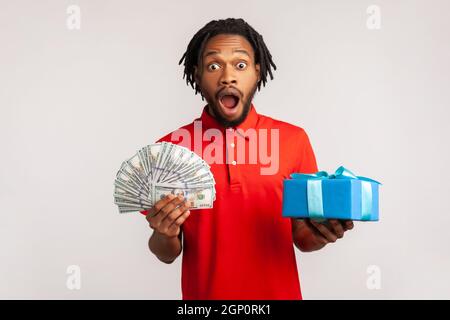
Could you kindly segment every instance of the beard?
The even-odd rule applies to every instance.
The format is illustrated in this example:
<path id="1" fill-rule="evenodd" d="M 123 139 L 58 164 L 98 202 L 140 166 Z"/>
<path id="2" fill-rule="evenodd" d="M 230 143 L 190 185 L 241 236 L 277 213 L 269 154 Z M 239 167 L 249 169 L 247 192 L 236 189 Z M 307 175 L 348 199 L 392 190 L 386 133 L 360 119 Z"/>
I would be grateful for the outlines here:
<path id="1" fill-rule="evenodd" d="M 220 112 L 220 106 L 215 103 L 216 100 L 212 99 L 209 97 L 207 98 L 205 97 L 208 103 L 214 113 L 214 116 L 219 123 L 225 127 L 234 127 L 240 124 L 245 121 L 250 110 L 251 104 L 257 89 L 257 82 L 251 90 L 249 94 L 246 99 L 242 98 L 243 109 L 241 115 L 236 119 L 230 121 L 222 116 Z"/>

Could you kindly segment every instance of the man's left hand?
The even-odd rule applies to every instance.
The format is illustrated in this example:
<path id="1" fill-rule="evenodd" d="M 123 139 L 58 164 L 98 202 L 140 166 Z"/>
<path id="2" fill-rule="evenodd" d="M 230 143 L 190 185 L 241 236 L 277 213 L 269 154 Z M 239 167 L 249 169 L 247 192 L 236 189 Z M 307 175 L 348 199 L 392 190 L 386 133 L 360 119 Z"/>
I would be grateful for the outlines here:
<path id="1" fill-rule="evenodd" d="M 293 238 L 296 246 L 302 251 L 308 252 L 318 250 L 325 246 L 326 244 L 335 242 L 339 239 L 343 237 L 346 231 L 353 229 L 354 225 L 352 220 L 343 220 L 331 219 L 321 222 L 317 222 L 312 219 L 292 219 L 292 224 Z"/>
<path id="2" fill-rule="evenodd" d="M 324 237 L 328 242 L 334 242 L 338 239 L 342 238 L 344 236 L 344 232 L 353 228 L 353 224 L 352 220 L 342 220 L 332 219 L 326 220 L 322 222 L 317 222 L 313 219 L 309 219 L 309 221 L 316 229 L 316 230 L 320 232 L 320 236 Z"/>

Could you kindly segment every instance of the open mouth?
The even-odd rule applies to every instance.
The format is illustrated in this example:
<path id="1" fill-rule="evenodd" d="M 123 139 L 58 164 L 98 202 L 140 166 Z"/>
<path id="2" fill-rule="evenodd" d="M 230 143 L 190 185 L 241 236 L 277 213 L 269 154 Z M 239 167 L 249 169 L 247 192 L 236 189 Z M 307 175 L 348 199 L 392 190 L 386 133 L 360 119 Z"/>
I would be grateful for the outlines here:
<path id="1" fill-rule="evenodd" d="M 234 95 L 223 95 L 219 100 L 220 103 L 224 108 L 231 109 L 235 108 L 238 105 L 239 101 L 239 97 L 238 97 Z"/>

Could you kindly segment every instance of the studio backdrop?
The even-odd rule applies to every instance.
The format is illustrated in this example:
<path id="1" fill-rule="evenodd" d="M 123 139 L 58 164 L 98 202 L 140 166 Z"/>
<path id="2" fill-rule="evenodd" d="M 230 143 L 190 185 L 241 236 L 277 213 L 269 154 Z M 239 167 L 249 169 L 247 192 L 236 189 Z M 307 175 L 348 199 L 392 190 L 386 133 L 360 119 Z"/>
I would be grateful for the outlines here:
<path id="1" fill-rule="evenodd" d="M 144 216 L 137 213 L 119 214 L 113 198 L 113 183 L 121 162 L 139 149 L 199 117 L 205 103 L 183 79 L 183 67 L 178 64 L 192 36 L 209 21 L 231 17 L 244 19 L 262 35 L 277 66 L 274 76 L 254 97 L 254 105 L 259 113 L 302 127 L 308 133 L 320 170 L 331 172 L 342 164 L 360 175 L 380 180 L 380 220 L 376 222 L 355 222 L 355 227 L 341 239 L 317 252 L 305 253 L 295 249 L 303 299 L 450 299 L 450 214 L 449 194 L 450 80 L 450 3 L 446 1 L 360 1 L 230 1 L 220 4 L 207 1 L 55 1 L 0 1 L 0 299 L 181 299 L 181 256 L 172 264 L 163 264 L 149 251 L 148 240 L 152 232 Z"/>

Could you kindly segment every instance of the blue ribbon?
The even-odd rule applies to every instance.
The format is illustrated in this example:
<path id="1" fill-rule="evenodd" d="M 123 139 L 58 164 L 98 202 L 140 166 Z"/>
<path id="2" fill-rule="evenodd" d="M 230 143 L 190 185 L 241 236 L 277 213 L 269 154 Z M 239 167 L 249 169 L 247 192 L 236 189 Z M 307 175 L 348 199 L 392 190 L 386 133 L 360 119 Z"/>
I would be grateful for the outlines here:
<path id="1" fill-rule="evenodd" d="M 341 166 L 334 172 L 336 173 L 330 175 L 325 171 L 320 171 L 313 174 L 293 173 L 289 176 L 293 179 L 307 180 L 307 188 L 308 210 L 310 218 L 323 220 L 324 218 L 322 192 L 322 180 L 329 179 L 354 179 L 361 180 L 361 197 L 362 201 L 361 214 L 361 220 L 370 220 L 372 209 L 372 187 L 371 182 L 381 184 L 380 182 L 366 177 L 357 176 L 347 169 Z"/>

